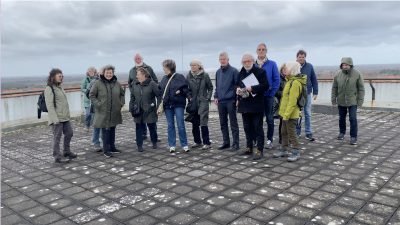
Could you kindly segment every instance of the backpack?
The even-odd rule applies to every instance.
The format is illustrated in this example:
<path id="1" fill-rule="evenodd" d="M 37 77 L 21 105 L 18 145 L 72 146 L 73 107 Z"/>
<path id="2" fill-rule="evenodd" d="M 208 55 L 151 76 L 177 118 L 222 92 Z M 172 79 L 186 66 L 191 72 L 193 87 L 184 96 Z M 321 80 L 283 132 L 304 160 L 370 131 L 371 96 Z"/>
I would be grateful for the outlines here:
<path id="1" fill-rule="evenodd" d="M 38 119 L 42 118 L 41 117 L 41 113 L 44 112 L 48 112 L 47 106 L 46 105 L 44 91 L 39 95 L 39 96 L 37 104 L 38 108 Z M 54 107 L 56 107 L 56 102 L 54 89 L 51 85 L 50 87 L 52 91 L 54 96 L 53 101 Z"/>
<path id="2" fill-rule="evenodd" d="M 301 85 L 301 92 L 297 100 L 297 105 L 300 109 L 301 112 L 305 106 L 307 102 L 307 85 L 299 82 Z M 293 83 L 295 80 L 290 83 L 289 92 L 290 94 L 290 88 L 291 88 Z M 303 75 L 299 74 L 301 75 L 297 75 L 298 77 L 302 77 L 305 75 Z"/>

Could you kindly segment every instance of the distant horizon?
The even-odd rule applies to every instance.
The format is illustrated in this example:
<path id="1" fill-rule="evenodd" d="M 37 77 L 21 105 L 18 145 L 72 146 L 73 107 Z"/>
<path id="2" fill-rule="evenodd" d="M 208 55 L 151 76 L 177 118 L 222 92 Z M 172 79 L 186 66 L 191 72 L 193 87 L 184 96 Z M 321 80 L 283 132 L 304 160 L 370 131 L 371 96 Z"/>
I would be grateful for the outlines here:
<path id="1" fill-rule="evenodd" d="M 26 78 L 43 77 L 47 77 L 48 75 L 49 74 L 41 75 L 37 75 L 39 74 L 33 75 L 5 75 L 1 74 L 1 79 L 6 78 L 22 78 L 20 79 Z M 399 67 L 396 69 L 400 69 L 400 63 L 389 63 L 387 64 L 363 64 L 355 65 L 356 69 L 357 67 L 374 66 L 386 66 Z M 313 65 L 315 69 L 326 67 L 337 67 L 340 65 Z M 80 73 L 82 74 L 77 73 L 65 74 L 64 72 L 64 75 L 77 77 L 78 76 L 82 76 L 86 73 L 84 72 Z M 126 76 L 129 72 L 130 68 L 125 72 L 119 72 L 118 68 L 116 68 L 116 75 L 121 74 L 126 74 Z M 205 71 L 210 71 L 214 72 L 219 68 L 205 68 Z M 162 71 L 155 71 L 156 74 L 162 73 Z M 183 71 L 184 72 L 186 72 L 190 70 L 190 68 L 187 68 L 189 69 Z M 176 71 L 181 72 L 183 72 L 179 70 L 178 70 Z M 236 68 L 240 68 L 234 65 Z M 390 68 L 384 68 L 387 69 L 392 69 Z M 277 61 L 278 65 L 279 67 L 279 63 Z M 63 70 L 62 68 L 59 69 Z"/>

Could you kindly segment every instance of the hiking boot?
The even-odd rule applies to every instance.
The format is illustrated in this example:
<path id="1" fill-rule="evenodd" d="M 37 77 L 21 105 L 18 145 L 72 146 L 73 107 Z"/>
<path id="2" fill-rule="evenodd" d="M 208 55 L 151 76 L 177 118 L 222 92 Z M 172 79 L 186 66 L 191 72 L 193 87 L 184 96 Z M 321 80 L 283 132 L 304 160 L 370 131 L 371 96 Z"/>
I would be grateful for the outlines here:
<path id="1" fill-rule="evenodd" d="M 340 132 L 337 138 L 337 140 L 344 140 L 344 138 L 345 134 L 341 133 Z"/>
<path id="2" fill-rule="evenodd" d="M 273 157 L 276 158 L 285 157 L 289 156 L 289 153 L 285 148 L 281 148 L 273 154 Z"/>
<path id="3" fill-rule="evenodd" d="M 142 146 L 138 146 L 138 152 L 143 152 L 144 151 Z"/>
<path id="4" fill-rule="evenodd" d="M 357 145 L 357 138 L 355 137 L 351 137 L 350 142 L 351 145 Z"/>
<path id="5" fill-rule="evenodd" d="M 175 147 L 169 147 L 170 154 L 171 153 L 175 153 L 176 149 Z"/>
<path id="6" fill-rule="evenodd" d="M 108 158 L 113 157 L 112 153 L 108 152 L 104 152 L 104 156 Z"/>
<path id="7" fill-rule="evenodd" d="M 262 158 L 263 156 L 263 151 L 258 149 L 255 149 L 253 153 L 253 160 L 258 160 Z"/>
<path id="8" fill-rule="evenodd" d="M 197 143 L 194 144 L 190 147 L 193 148 L 197 148 L 201 147 L 201 144 Z"/>
<path id="9" fill-rule="evenodd" d="M 315 137 L 314 139 L 312 134 L 306 134 L 305 138 L 310 141 L 315 141 Z"/>
<path id="10" fill-rule="evenodd" d="M 287 159 L 288 162 L 294 162 L 298 160 L 300 156 L 300 154 L 299 150 L 295 149 L 293 149 L 291 154 L 290 155 Z"/>
<path id="11" fill-rule="evenodd" d="M 183 149 L 185 152 L 189 152 L 190 150 L 188 146 L 184 146 Z"/>
<path id="12" fill-rule="evenodd" d="M 251 155 L 253 151 L 252 148 L 248 147 L 245 147 L 247 148 L 243 151 L 242 151 L 240 155 Z"/>
<path id="13" fill-rule="evenodd" d="M 70 152 L 69 153 L 65 153 L 64 156 L 65 157 L 69 157 L 67 158 L 72 159 L 77 158 L 77 154 Z"/>
<path id="14" fill-rule="evenodd" d="M 273 147 L 272 141 L 268 140 L 267 140 L 266 144 L 265 149 L 272 149 Z"/>
<path id="15" fill-rule="evenodd" d="M 203 145 L 202 150 L 207 150 L 211 148 L 211 146 L 206 144 L 207 145 Z"/>
<path id="16" fill-rule="evenodd" d="M 114 149 L 110 151 L 112 154 L 117 154 L 121 153 L 121 151 L 117 149 Z"/>
<path id="17" fill-rule="evenodd" d="M 157 143 L 158 142 L 154 142 L 152 145 L 152 149 L 157 149 L 158 148 Z"/>

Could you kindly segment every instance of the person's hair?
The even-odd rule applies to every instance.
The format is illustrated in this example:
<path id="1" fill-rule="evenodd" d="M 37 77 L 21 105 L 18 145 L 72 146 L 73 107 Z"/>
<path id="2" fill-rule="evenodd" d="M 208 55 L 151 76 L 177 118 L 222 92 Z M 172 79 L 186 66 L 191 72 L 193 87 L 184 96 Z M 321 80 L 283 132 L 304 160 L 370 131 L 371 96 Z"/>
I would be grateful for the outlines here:
<path id="1" fill-rule="evenodd" d="M 227 57 L 225 58 L 229 59 L 229 56 L 227 52 L 221 52 L 219 55 L 219 57 L 223 56 L 221 57 Z"/>
<path id="2" fill-rule="evenodd" d="M 253 62 L 254 64 L 255 60 L 252 54 L 247 53 L 243 55 L 242 58 L 242 62 L 243 64 L 243 59 L 248 58 L 250 58 Z"/>
<path id="3" fill-rule="evenodd" d="M 176 65 L 174 60 L 170 59 L 167 59 L 162 62 L 162 66 L 167 68 L 172 72 L 170 73 L 175 73 L 176 71 Z"/>
<path id="4" fill-rule="evenodd" d="M 143 68 L 144 67 L 139 67 L 138 69 L 137 67 L 137 72 L 140 72 L 145 75 L 146 78 L 149 78 L 150 76 L 150 74 L 147 69 Z"/>
<path id="5" fill-rule="evenodd" d="M 296 62 L 289 62 L 284 64 L 286 64 L 286 67 L 289 71 L 290 75 L 297 75 L 301 73 L 301 67 L 300 63 Z"/>
<path id="6" fill-rule="evenodd" d="M 307 54 L 306 51 L 302 49 L 301 49 L 297 52 L 296 57 L 298 57 L 300 55 L 304 55 L 306 58 Z"/>
<path id="7" fill-rule="evenodd" d="M 267 48 L 267 47 L 265 43 L 260 43 L 257 47 L 261 45 L 265 47 L 266 50 Z"/>
<path id="8" fill-rule="evenodd" d="M 96 76 L 97 71 L 95 67 L 91 66 L 93 67 L 89 67 L 87 70 L 86 75 L 89 76 L 89 72 L 91 71 L 95 71 L 94 72 Z"/>
<path id="9" fill-rule="evenodd" d="M 203 66 L 200 60 L 194 59 L 190 62 L 190 65 L 194 64 L 199 66 L 199 70 L 203 70 Z"/>
<path id="10" fill-rule="evenodd" d="M 103 67 L 102 70 L 102 75 L 104 75 L 106 70 L 112 70 L 112 71 L 114 75 L 115 69 L 115 67 L 111 65 L 107 65 Z"/>
<path id="11" fill-rule="evenodd" d="M 280 74 L 282 74 L 282 70 L 286 67 L 286 63 L 284 63 L 280 66 L 279 70 Z"/>
<path id="12" fill-rule="evenodd" d="M 49 75 L 47 81 L 47 85 L 50 86 L 54 85 L 58 85 L 55 81 L 55 76 L 60 73 L 62 74 L 62 71 L 61 70 L 57 68 L 53 68 L 49 73 Z"/>

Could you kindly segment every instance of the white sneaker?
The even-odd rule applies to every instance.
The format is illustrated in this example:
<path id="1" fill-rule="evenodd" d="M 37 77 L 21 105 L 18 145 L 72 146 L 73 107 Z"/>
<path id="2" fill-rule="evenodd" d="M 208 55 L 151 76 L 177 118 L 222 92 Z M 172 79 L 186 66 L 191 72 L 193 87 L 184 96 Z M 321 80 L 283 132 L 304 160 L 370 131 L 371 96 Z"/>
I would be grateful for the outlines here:
<path id="1" fill-rule="evenodd" d="M 203 145 L 202 150 L 206 150 L 211 148 L 211 146 L 209 145 Z"/>
<path id="2" fill-rule="evenodd" d="M 175 151 L 175 147 L 170 147 L 169 149 L 170 153 L 174 153 Z"/>
<path id="3" fill-rule="evenodd" d="M 188 146 L 184 146 L 183 149 L 185 152 L 189 152 L 190 150 Z"/>
<path id="4" fill-rule="evenodd" d="M 273 145 L 271 141 L 269 140 L 267 140 L 265 147 L 267 149 L 272 149 Z"/>

